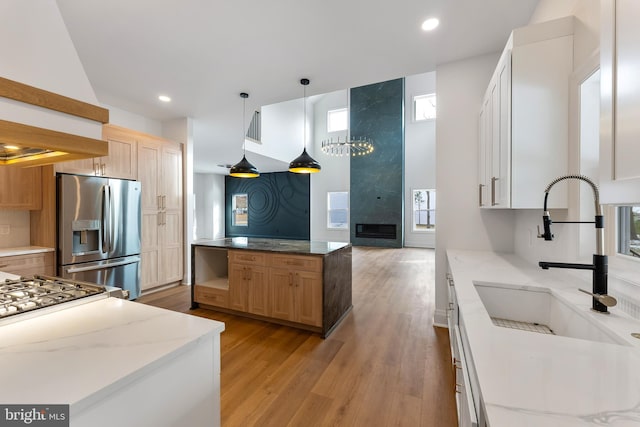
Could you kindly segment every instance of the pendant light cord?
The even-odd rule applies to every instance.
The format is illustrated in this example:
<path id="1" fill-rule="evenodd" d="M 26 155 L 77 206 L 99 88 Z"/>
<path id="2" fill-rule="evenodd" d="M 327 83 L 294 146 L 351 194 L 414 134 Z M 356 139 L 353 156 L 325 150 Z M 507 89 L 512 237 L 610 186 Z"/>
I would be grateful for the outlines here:
<path id="1" fill-rule="evenodd" d="M 242 132 L 243 150 L 243 156 L 247 155 L 246 154 L 245 147 L 246 143 L 246 139 L 244 133 L 244 129 L 246 109 L 246 97 L 243 97 L 243 116 L 241 127 Z"/>
<path id="2" fill-rule="evenodd" d="M 307 119 L 306 110 L 306 85 L 303 84 L 303 112 L 304 116 L 303 125 L 303 134 L 304 148 L 306 151 L 306 117 Z"/>

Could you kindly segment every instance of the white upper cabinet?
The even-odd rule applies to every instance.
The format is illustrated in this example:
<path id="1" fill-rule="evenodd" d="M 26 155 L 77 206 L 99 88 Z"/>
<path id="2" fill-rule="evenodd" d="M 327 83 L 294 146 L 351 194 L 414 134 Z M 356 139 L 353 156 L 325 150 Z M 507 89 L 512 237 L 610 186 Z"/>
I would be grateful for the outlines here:
<path id="1" fill-rule="evenodd" d="M 573 16 L 517 29 L 512 32 L 485 94 L 480 115 L 479 162 L 479 206 L 486 208 L 541 208 L 543 204 L 544 190 L 552 180 L 567 173 L 568 167 L 569 89 L 568 81 L 573 69 Z M 549 208 L 566 208 L 568 204 L 567 188 L 559 187 L 549 197 Z"/>
<path id="2" fill-rule="evenodd" d="M 638 23 L 640 19 L 640 3 L 636 0 L 602 0 L 601 39 L 601 89 L 600 182 L 602 203 L 618 203 L 633 204 L 640 203 L 640 33 Z"/>

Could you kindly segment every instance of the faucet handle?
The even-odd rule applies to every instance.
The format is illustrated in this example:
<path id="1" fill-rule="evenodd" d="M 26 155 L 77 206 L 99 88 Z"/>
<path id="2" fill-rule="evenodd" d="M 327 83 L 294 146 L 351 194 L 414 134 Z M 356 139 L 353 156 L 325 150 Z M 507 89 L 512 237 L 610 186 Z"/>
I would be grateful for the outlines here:
<path id="1" fill-rule="evenodd" d="M 578 290 L 586 294 L 590 295 L 599 302 L 608 307 L 612 307 L 616 305 L 617 305 L 617 300 L 613 297 L 609 295 L 603 294 L 596 294 L 585 290 L 580 288 L 578 288 Z"/>

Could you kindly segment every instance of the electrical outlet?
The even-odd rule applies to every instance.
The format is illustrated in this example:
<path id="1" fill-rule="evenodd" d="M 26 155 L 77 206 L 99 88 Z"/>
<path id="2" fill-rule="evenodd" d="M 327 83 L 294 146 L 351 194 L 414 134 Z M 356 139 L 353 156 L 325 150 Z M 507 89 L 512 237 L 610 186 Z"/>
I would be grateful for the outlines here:
<path id="1" fill-rule="evenodd" d="M 0 224 L 0 235 L 6 235 L 10 234 L 10 225 L 8 224 Z"/>

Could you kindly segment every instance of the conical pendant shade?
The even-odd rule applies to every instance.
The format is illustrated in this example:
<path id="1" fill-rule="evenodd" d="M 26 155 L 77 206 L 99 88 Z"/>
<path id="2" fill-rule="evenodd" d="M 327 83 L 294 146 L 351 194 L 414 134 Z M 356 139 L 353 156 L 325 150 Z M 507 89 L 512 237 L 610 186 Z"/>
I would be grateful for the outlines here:
<path id="1" fill-rule="evenodd" d="M 245 132 L 244 128 L 245 118 L 245 104 L 244 100 L 249 96 L 248 94 L 243 92 L 244 93 L 240 93 L 240 97 L 243 98 L 243 118 L 242 127 L 243 131 L 242 135 L 243 141 L 243 157 L 240 162 L 231 167 L 230 172 L 230 176 L 241 178 L 254 178 L 259 176 L 260 174 L 257 168 L 253 165 L 246 159 L 245 150 Z"/>
<path id="2" fill-rule="evenodd" d="M 303 134 L 304 148 L 302 154 L 289 163 L 289 171 L 295 173 L 318 173 L 321 169 L 320 164 L 309 155 L 306 150 L 306 117 L 307 119 L 306 110 L 306 86 L 310 83 L 309 79 L 304 78 L 299 81 L 303 87 L 303 119 L 304 123 Z"/>
<path id="3" fill-rule="evenodd" d="M 242 160 L 233 166 L 230 170 L 230 176 L 242 178 L 254 178 L 259 176 L 260 174 L 256 167 L 249 162 L 243 154 Z"/>
<path id="4" fill-rule="evenodd" d="M 290 172 L 299 173 L 316 173 L 320 171 L 321 167 L 319 163 L 310 156 L 307 152 L 305 148 L 300 156 L 299 156 L 291 162 L 290 161 L 289 170 Z"/>

